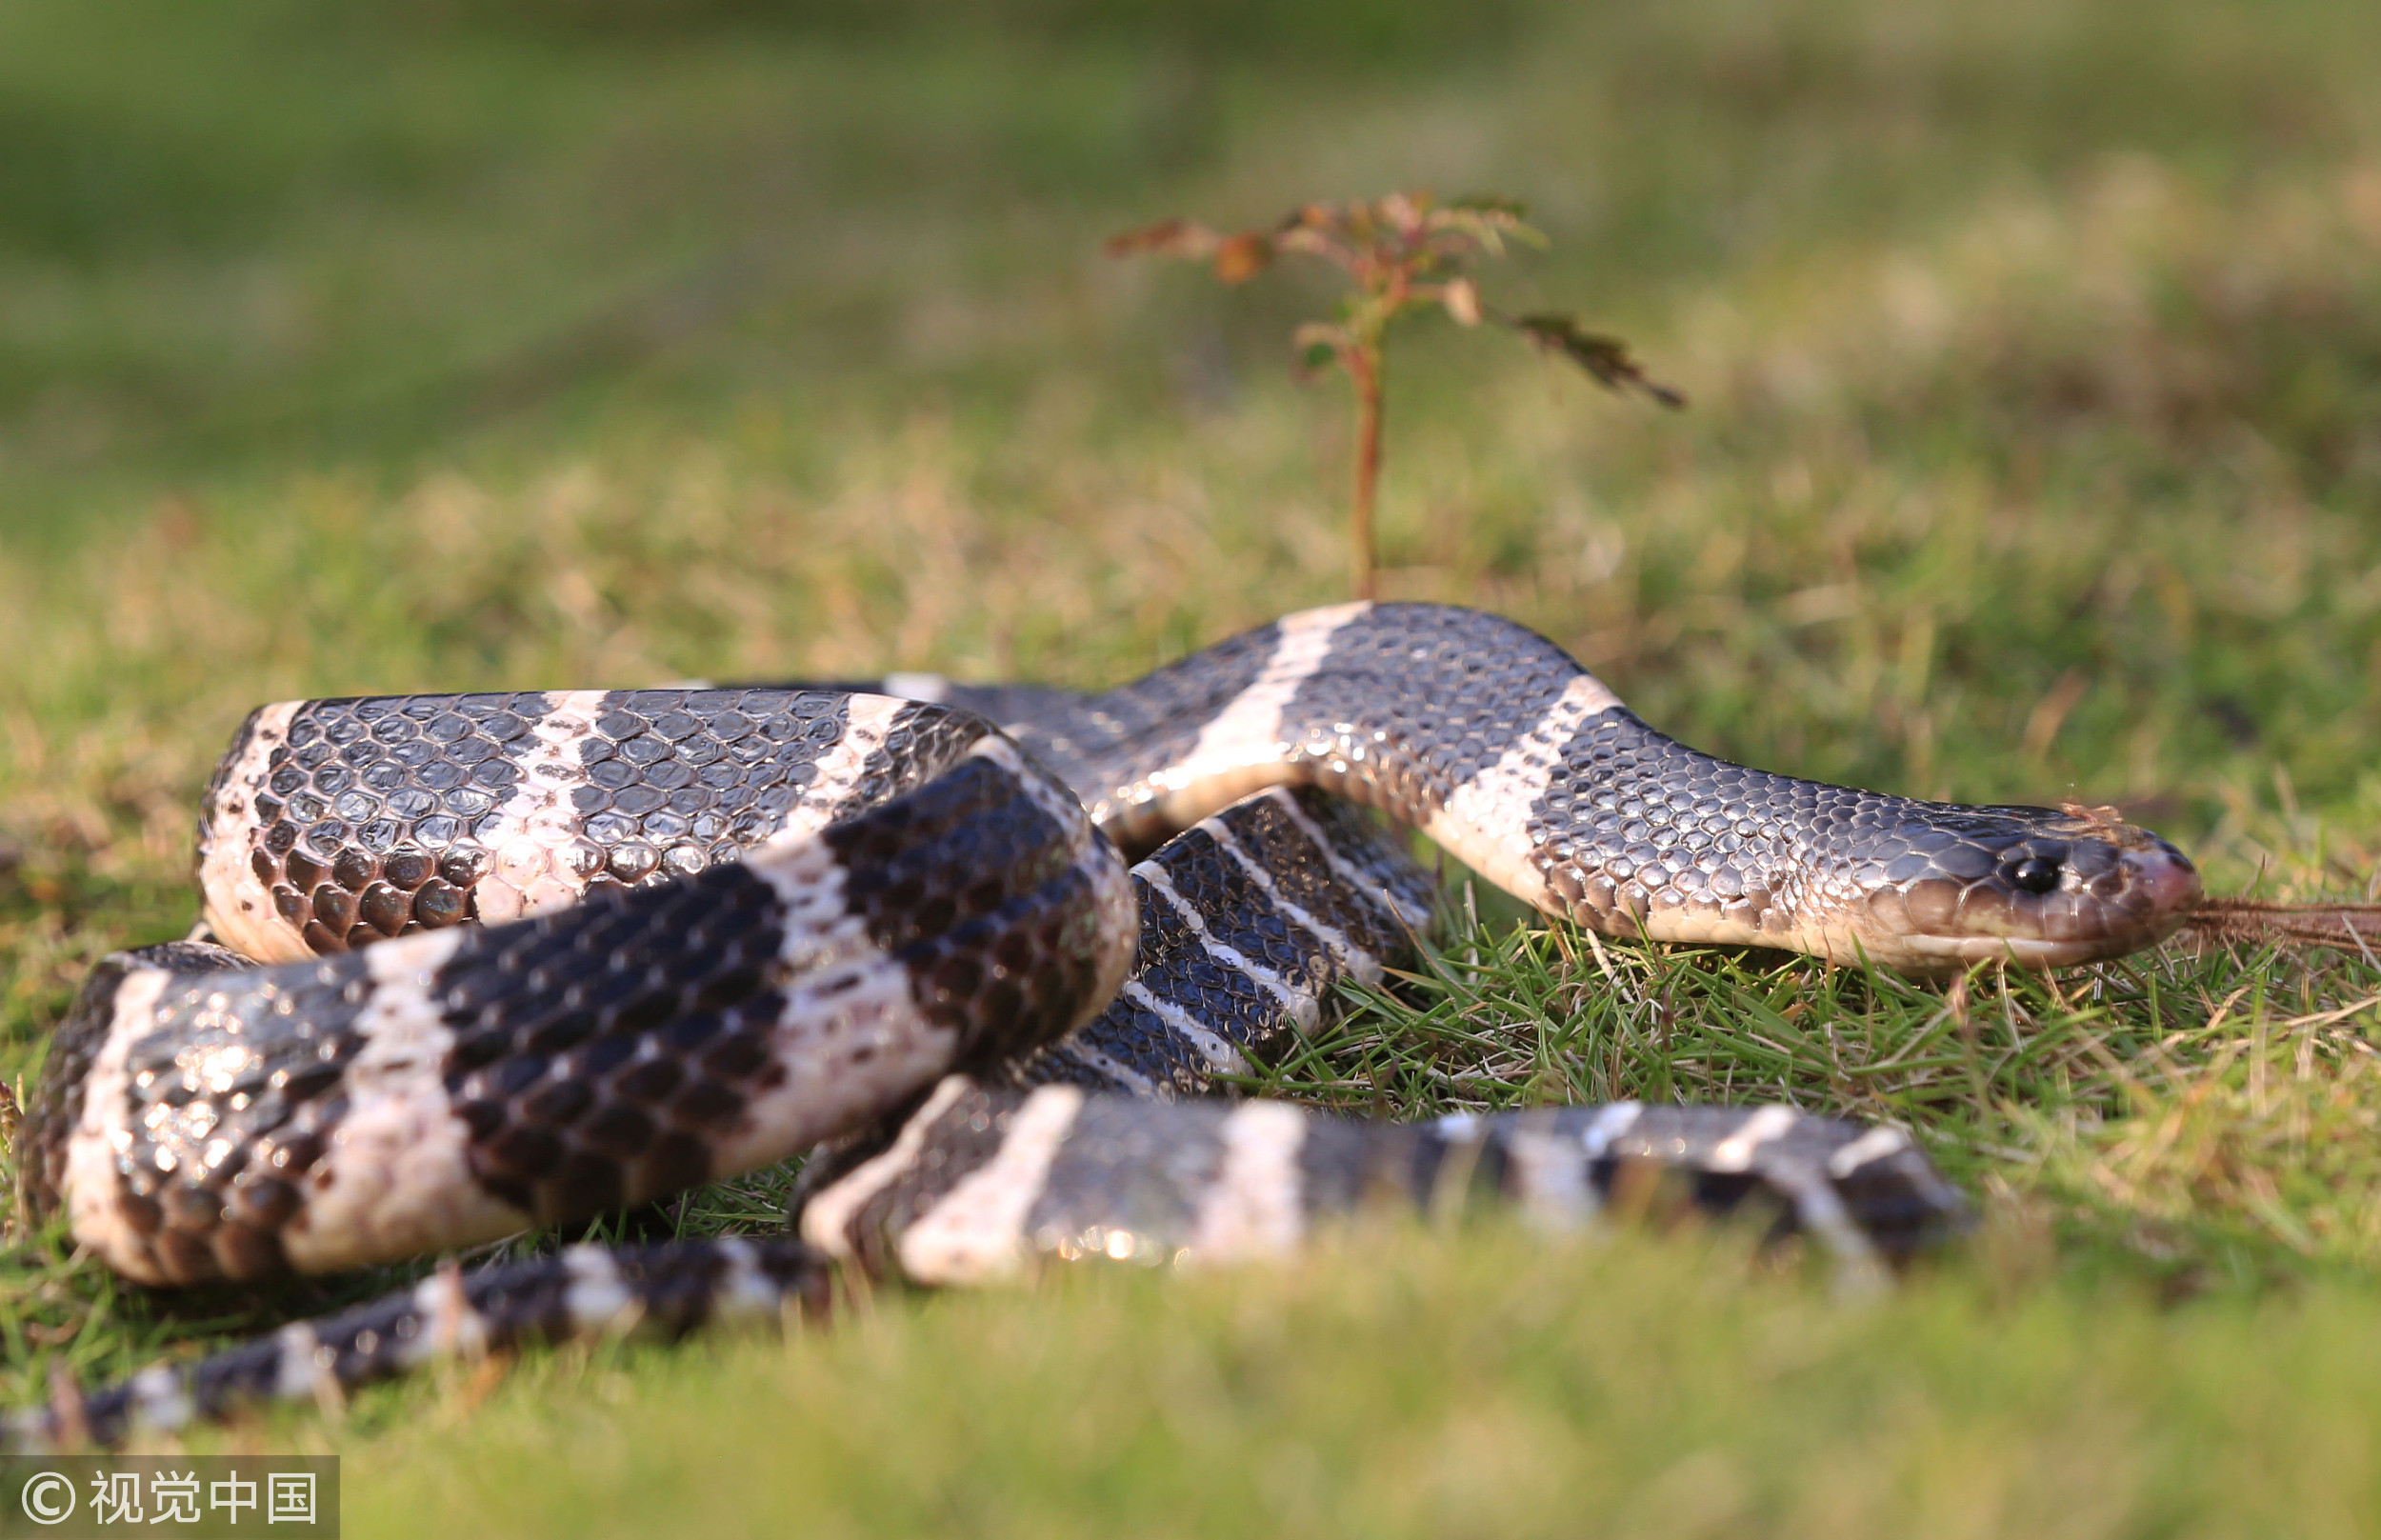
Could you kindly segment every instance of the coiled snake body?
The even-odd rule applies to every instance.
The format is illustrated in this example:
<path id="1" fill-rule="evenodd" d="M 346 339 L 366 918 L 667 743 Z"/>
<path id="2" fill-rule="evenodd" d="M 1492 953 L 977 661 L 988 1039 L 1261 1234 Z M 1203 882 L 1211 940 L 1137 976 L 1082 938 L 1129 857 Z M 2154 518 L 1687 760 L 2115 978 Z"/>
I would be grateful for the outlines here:
<path id="1" fill-rule="evenodd" d="M 1400 1127 L 1342 1122 L 1278 1104 L 1192 1100 L 1321 1020 L 1343 978 L 1378 979 L 1429 921 L 1433 891 L 1396 839 L 1349 803 L 1371 804 L 1539 909 L 1614 935 L 1780 947 L 1922 972 L 2001 955 L 2042 967 L 2123 953 L 2167 934 L 2199 892 L 2191 863 L 2154 834 L 2045 808 L 1954 808 L 1799 781 L 1721 762 L 1655 734 L 1558 648 L 1505 620 L 1451 607 L 1359 604 L 1293 615 L 1096 697 L 897 676 L 887 694 L 794 688 L 358 698 L 263 707 L 241 728 L 202 811 L 198 862 L 210 938 L 111 957 L 55 1037 L 17 1152 L 34 1210 L 67 1210 L 75 1238 L 133 1280 L 160 1284 L 356 1267 L 596 1213 L 829 1144 L 807 1167 L 800 1242 L 733 1239 L 617 1253 L 591 1250 L 426 1283 L 410 1294 L 17 1421 L 18 1437 L 96 1436 L 398 1369 L 435 1351 L 586 1327 L 632 1307 L 660 1326 L 823 1302 L 829 1259 L 933 1284 L 996 1277 L 1038 1255 L 1163 1258 L 1280 1253 L 1321 1219 L 1367 1202 L 1502 1197 L 1552 1221 L 1586 1217 L 1626 1170 L 1674 1171 L 1692 1202 L 1723 1210 L 1756 1196 L 1847 1257 L 1899 1254 L 1957 1223 L 1959 1201 L 1900 1133 L 1766 1110 L 1609 1106 Z"/>

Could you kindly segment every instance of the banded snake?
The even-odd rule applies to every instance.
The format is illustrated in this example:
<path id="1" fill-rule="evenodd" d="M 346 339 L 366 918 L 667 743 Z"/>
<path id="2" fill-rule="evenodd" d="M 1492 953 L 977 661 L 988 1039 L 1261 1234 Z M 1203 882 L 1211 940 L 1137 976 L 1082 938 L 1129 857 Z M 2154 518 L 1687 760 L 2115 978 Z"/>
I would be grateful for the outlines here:
<path id="1" fill-rule="evenodd" d="M 359 1267 L 572 1220 L 818 1149 L 805 1169 L 798 1234 L 564 1251 L 466 1274 L 446 1269 L 404 1294 L 12 1418 L 14 1442 L 110 1441 L 243 1404 L 396 1372 L 437 1353 L 590 1330 L 631 1310 L 658 1329 L 827 1306 L 833 1267 L 940 1285 L 1011 1275 L 1040 1257 L 1217 1258 L 1285 1253 L 1316 1227 L 1359 1207 L 1507 1201 L 1548 1223 L 1581 1223 L 1631 1171 L 1667 1172 L 1694 1205 L 1724 1212 L 1752 1202 L 1860 1267 L 1911 1251 L 1960 1225 L 1963 1203 L 1901 1132 L 1767 1109 L 1612 1105 L 1386 1126 L 1208 1095 L 1337 1010 L 1342 985 L 1407 965 L 1436 891 L 1373 808 L 1535 908 L 1612 936 L 1780 948 L 1926 974 L 1997 956 L 2042 968 L 2116 955 L 2158 941 L 2200 895 L 2191 863 L 2155 834 L 2069 810 L 1930 804 L 1729 765 L 1659 735 L 1556 646 L 1501 618 L 1446 606 L 1357 604 L 1294 614 L 1097 696 L 905 675 L 876 684 L 358 698 L 265 706 L 241 726 L 200 815 L 201 936 L 109 958 L 56 1034 L 17 1143 L 25 1196 L 126 1277 L 156 1286 Z"/>

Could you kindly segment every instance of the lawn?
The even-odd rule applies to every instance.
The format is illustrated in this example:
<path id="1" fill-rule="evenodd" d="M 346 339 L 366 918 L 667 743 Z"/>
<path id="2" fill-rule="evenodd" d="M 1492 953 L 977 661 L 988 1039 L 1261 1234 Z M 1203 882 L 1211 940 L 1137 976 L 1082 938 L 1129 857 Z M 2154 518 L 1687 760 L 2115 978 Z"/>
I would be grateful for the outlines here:
<path id="1" fill-rule="evenodd" d="M 1655 725 L 1750 764 L 1931 797 L 2116 804 L 2194 853 L 2216 892 L 2370 897 L 2381 846 L 2381 12 L 2329 3 L 1906 0 L 1165 8 L 1130 0 L 997 0 L 958 23 L 915 1 L 286 3 L 28 0 L 0 11 L 0 1077 L 26 1076 L 92 959 L 190 925 L 189 830 L 208 768 L 250 705 L 296 695 L 934 670 L 1108 684 L 1286 610 L 1342 598 L 1343 393 L 1292 380 L 1288 335 L 1331 291 L 1288 268 L 1230 290 L 1188 268 L 1104 259 L 1102 236 L 1170 213 L 1248 225 L 1312 199 L 1418 187 L 1522 196 L 1553 243 L 1485 271 L 1492 302 L 1580 311 L 1691 398 L 1679 414 L 1610 396 L 1506 339 L 1422 322 L 1391 345 L 1383 589 L 1504 611 L 1563 642 Z M 880 1299 L 856 1324 L 786 1344 L 568 1350 L 233 1431 L 238 1444 L 340 1449 L 355 1532 L 437 1533 L 501 1511 L 507 1532 L 651 1532 L 676 1513 L 716 1528 L 1911 1534 L 2353 1534 L 2380 1529 L 2381 969 L 2363 956 L 2187 947 L 2042 979 L 1981 970 L 1947 990 L 1770 956 L 1598 944 L 1462 893 L 1435 960 L 1270 1076 L 1288 1093 L 1386 1114 L 1629 1096 L 1773 1100 L 1910 1124 L 1985 1216 L 1976 1242 L 1865 1306 L 1721 1234 L 1551 1249 L 1502 1230 L 1367 1233 L 1289 1271 L 1181 1279 L 1105 1271 L 975 1299 Z M 128 1290 L 21 1226 L 0 1252 L 0 1401 L 33 1399 L 56 1364 L 107 1375 L 373 1289 L 386 1277 L 170 1298 Z M 772 1224 L 779 1171 L 691 1199 L 687 1228 Z"/>

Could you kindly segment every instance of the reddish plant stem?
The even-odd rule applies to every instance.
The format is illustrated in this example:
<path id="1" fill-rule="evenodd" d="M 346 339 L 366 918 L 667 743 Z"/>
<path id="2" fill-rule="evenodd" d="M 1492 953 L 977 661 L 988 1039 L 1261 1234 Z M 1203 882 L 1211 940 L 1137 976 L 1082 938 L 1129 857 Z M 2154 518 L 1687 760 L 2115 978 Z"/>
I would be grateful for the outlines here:
<path id="1" fill-rule="evenodd" d="M 1356 599 L 1369 602 L 1378 598 L 1374 528 L 1375 500 L 1381 456 L 1382 393 L 1377 346 L 1359 345 L 1342 352 L 1356 395 L 1357 414 L 1351 519 L 1353 589 Z"/>

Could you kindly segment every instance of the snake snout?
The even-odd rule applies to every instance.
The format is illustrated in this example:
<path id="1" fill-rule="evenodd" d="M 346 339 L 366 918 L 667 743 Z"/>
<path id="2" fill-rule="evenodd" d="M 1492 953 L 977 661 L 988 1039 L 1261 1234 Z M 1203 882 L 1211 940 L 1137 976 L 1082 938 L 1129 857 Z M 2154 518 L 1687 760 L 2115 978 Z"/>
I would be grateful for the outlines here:
<path id="1" fill-rule="evenodd" d="M 2181 926 L 2189 911 L 2205 896 L 2201 879 L 2193 863 L 2180 850 L 2162 838 L 2146 830 L 2129 830 L 2136 840 L 2121 850 L 2115 887 L 2138 917 L 2136 923 L 2154 938 L 2162 938 Z"/>

